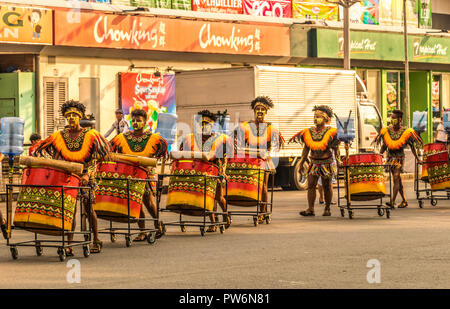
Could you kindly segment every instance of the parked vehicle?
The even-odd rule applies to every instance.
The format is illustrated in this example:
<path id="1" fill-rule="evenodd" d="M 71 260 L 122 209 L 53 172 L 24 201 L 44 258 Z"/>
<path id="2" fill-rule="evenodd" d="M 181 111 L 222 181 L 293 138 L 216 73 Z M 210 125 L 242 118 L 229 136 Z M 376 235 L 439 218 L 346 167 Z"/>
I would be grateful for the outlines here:
<path id="1" fill-rule="evenodd" d="M 226 110 L 230 116 L 230 126 L 231 130 L 241 122 L 253 119 L 254 115 L 249 103 L 257 96 L 263 95 L 271 97 L 275 107 L 268 112 L 267 121 L 272 122 L 280 131 L 286 142 L 301 129 L 313 126 L 313 114 L 312 110 L 315 105 L 325 104 L 330 106 L 338 116 L 348 116 L 350 109 L 355 120 L 356 137 L 350 148 L 351 153 L 373 151 L 371 143 L 378 133 L 382 125 L 381 117 L 376 105 L 368 100 L 365 87 L 357 75 L 355 71 L 265 66 L 252 66 L 221 69 L 214 69 L 180 72 L 176 73 L 176 98 L 178 121 L 184 125 L 189 125 L 192 130 L 194 116 L 199 110 L 208 109 L 214 112 Z M 302 151 L 302 146 L 298 144 L 288 144 L 278 153 L 279 159 L 275 181 L 275 185 L 288 189 L 304 189 L 307 185 L 299 164 Z M 185 134 L 179 125 L 178 130 L 178 136 Z M 336 120 L 333 116 L 332 126 L 336 126 Z"/>

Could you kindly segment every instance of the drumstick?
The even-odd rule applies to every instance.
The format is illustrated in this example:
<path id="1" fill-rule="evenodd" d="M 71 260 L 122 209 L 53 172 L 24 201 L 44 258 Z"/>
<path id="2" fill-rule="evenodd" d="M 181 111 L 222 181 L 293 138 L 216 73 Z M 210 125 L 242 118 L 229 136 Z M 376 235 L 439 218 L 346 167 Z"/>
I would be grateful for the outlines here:
<path id="1" fill-rule="evenodd" d="M 56 160 L 52 159 L 42 158 L 27 156 L 19 156 L 19 165 L 24 165 L 30 167 L 53 167 L 61 169 L 65 171 L 79 175 L 83 175 L 83 165 L 79 163 L 70 162 L 63 160 Z"/>
<path id="2" fill-rule="evenodd" d="M 172 151 L 170 154 L 170 158 L 179 160 L 182 159 L 196 159 L 204 161 L 209 161 L 211 160 L 211 156 L 210 154 L 206 152 L 192 151 Z"/>
<path id="3" fill-rule="evenodd" d="M 123 161 L 132 163 L 136 163 L 142 166 L 151 167 L 156 167 L 157 163 L 157 159 L 153 158 L 149 158 L 140 156 L 138 156 L 127 154 L 111 153 L 111 159 L 114 161 Z"/>

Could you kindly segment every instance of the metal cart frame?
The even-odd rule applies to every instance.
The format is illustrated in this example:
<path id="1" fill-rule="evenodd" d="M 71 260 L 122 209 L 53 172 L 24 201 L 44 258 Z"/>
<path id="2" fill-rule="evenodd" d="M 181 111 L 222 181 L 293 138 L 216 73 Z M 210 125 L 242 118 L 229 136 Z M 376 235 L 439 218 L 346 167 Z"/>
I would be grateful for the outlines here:
<path id="1" fill-rule="evenodd" d="M 195 177 L 203 177 L 203 199 L 204 197 L 202 213 L 200 217 L 203 217 L 203 221 L 195 221 L 183 220 L 183 214 L 181 211 L 179 214 L 179 221 L 175 221 L 163 223 L 163 235 L 166 231 L 166 226 L 179 226 L 182 232 L 186 232 L 186 227 L 199 227 L 201 235 L 204 236 L 207 227 L 215 226 L 219 226 L 220 234 L 224 233 L 227 223 L 228 222 L 222 221 L 217 221 L 217 217 L 215 223 L 207 222 L 206 221 L 207 216 L 214 214 L 219 216 L 222 215 L 229 215 L 229 213 L 220 212 L 214 211 L 210 211 L 206 209 L 206 199 L 207 179 L 210 178 L 218 179 L 221 176 L 203 175 L 195 175 Z M 157 204 L 158 212 L 173 212 L 172 210 L 165 208 L 160 207 L 162 191 L 163 191 L 163 186 L 162 186 L 164 178 L 173 176 L 180 177 L 192 177 L 192 175 L 164 174 L 158 174 L 157 199 Z M 185 217 L 190 215 L 184 214 Z"/>
<path id="2" fill-rule="evenodd" d="M 38 239 L 38 233 L 34 232 L 35 236 L 34 240 L 12 243 L 9 236 L 6 245 L 10 247 L 11 255 L 14 260 L 18 259 L 18 251 L 17 247 L 35 247 L 37 256 L 41 256 L 43 252 L 43 248 L 57 248 L 57 253 L 61 262 L 66 259 L 66 253 L 65 249 L 70 247 L 81 246 L 83 247 L 83 253 L 86 258 L 90 256 L 90 250 L 89 246 L 92 242 L 91 229 L 87 232 L 83 219 L 83 215 L 90 217 L 90 213 L 84 214 L 81 202 L 82 196 L 79 191 L 77 198 L 80 210 L 80 232 L 64 230 L 64 216 L 61 217 L 62 225 L 62 229 L 51 229 L 39 228 L 40 230 L 57 231 L 61 231 L 61 236 L 54 236 L 62 238 L 60 240 Z M 91 197 L 92 187 L 84 187 L 53 185 L 40 185 L 6 184 L 7 224 L 9 227 L 9 219 L 12 218 L 12 201 L 10 198 L 10 190 L 12 194 L 13 187 L 27 187 L 50 188 L 61 188 L 62 212 L 64 215 L 64 189 L 88 190 L 88 201 L 92 208 Z M 73 240 L 70 244 L 64 238 L 70 234 L 75 235 L 84 235 L 84 241 L 77 241 Z M 25 229 L 17 226 L 13 226 L 11 221 L 11 231 L 14 229 Z M 75 205 L 75 211 L 77 206 Z M 76 211 L 74 215 L 76 217 Z"/>
<path id="3" fill-rule="evenodd" d="M 117 239 L 116 235 L 121 235 L 125 236 L 126 247 L 130 247 L 132 243 L 131 237 L 134 235 L 144 233 L 148 233 L 147 238 L 147 242 L 150 244 L 154 244 L 156 240 L 156 234 L 159 230 L 155 228 L 146 228 L 142 230 L 139 228 L 132 228 L 131 225 L 133 223 L 137 223 L 141 221 L 150 221 L 152 222 L 159 221 L 159 212 L 157 207 L 157 218 L 142 218 L 130 219 L 130 181 L 135 181 L 146 182 L 150 187 L 151 195 L 153 192 L 151 185 L 152 182 L 158 183 L 156 179 L 146 179 L 128 178 L 124 179 L 110 178 L 98 178 L 98 180 L 118 180 L 127 182 L 127 208 L 128 206 L 127 226 L 126 228 L 120 227 L 113 227 L 113 221 L 108 219 L 100 218 L 99 219 L 111 222 L 109 228 L 105 228 L 98 231 L 99 234 L 106 234 L 110 235 L 110 239 L 113 244 Z M 118 218 L 125 218 L 125 216 L 118 216 Z"/>
<path id="4" fill-rule="evenodd" d="M 419 165 L 431 164 L 426 162 L 420 163 L 415 159 L 414 183 L 414 189 L 416 193 L 416 198 L 418 202 L 420 208 L 423 208 L 424 200 L 430 200 L 431 206 L 436 206 L 438 200 L 450 200 L 450 189 L 440 190 L 432 190 L 430 185 L 428 181 L 423 181 L 425 180 L 420 179 L 419 170 Z M 438 161 L 432 163 L 450 163 L 450 162 L 446 161 Z M 441 194 L 445 191 L 445 195 Z M 421 196 L 421 194 L 425 194 L 425 196 Z M 442 193 L 440 194 L 436 192 Z M 422 182 L 422 187 L 421 185 Z"/>
<path id="5" fill-rule="evenodd" d="M 354 206 L 352 205 L 352 201 L 348 193 L 349 191 L 349 173 L 348 169 L 351 167 L 359 167 L 359 165 L 344 165 L 344 167 L 338 169 L 337 185 L 338 193 L 338 207 L 340 208 L 341 216 L 345 218 L 345 210 L 348 210 L 349 219 L 353 219 L 353 214 L 354 210 L 359 210 L 376 209 L 380 217 L 385 215 L 388 220 L 390 216 L 391 207 L 383 204 L 383 199 L 388 198 L 390 199 L 390 204 L 393 205 L 392 196 L 392 176 L 389 170 L 389 194 L 385 194 L 385 195 L 372 201 L 379 201 L 378 205 L 368 204 L 360 204 L 359 201 L 354 201 L 359 203 Z M 344 187 L 345 189 L 343 198 L 340 193 L 340 181 L 342 178 L 344 181 Z M 389 165 L 370 165 L 371 167 L 382 166 L 383 168 L 391 166 Z M 345 205 L 341 205 L 341 201 L 342 199 L 346 200 Z M 343 168 L 344 173 L 341 172 Z"/>
<path id="6" fill-rule="evenodd" d="M 261 215 L 264 216 L 265 223 L 269 225 L 272 219 L 273 203 L 274 181 L 275 172 L 271 170 L 264 169 L 246 168 L 227 168 L 227 170 L 249 170 L 258 171 L 258 189 L 256 205 L 256 211 L 229 211 L 229 203 L 226 197 L 228 196 L 228 186 L 226 187 L 226 191 L 225 198 L 227 201 L 227 209 L 230 216 L 230 221 L 232 215 L 241 216 L 252 216 L 254 226 L 257 227 L 259 223 L 257 218 Z M 261 201 L 260 190 L 260 186 L 261 174 L 263 171 L 265 175 L 272 175 L 270 183 L 270 202 L 265 202 Z M 266 212 L 260 212 L 259 207 L 265 205 L 266 205 Z M 254 207 L 252 206 L 246 206 L 232 205 L 238 207 Z M 268 185 L 269 187 L 269 180 Z"/>

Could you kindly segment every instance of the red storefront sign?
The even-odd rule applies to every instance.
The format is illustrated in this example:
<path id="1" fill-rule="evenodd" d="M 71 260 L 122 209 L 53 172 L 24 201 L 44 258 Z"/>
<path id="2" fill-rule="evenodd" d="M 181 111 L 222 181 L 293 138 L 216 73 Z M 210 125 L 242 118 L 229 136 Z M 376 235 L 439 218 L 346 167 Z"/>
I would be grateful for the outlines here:
<path id="1" fill-rule="evenodd" d="M 292 6 L 291 1 L 277 1 L 265 0 L 261 1 L 257 0 L 244 0 L 244 14 L 255 16 L 277 17 L 278 18 L 282 17 L 287 18 L 292 18 Z"/>
<path id="2" fill-rule="evenodd" d="M 106 14 L 94 12 L 81 12 L 77 18 L 71 18 L 68 11 L 55 11 L 55 45 L 89 47 L 152 50 L 209 53 L 286 56 L 290 55 L 289 27 L 281 25 L 258 25 L 217 22 L 196 21 L 135 16 Z"/>
<path id="3" fill-rule="evenodd" d="M 218 13 L 239 14 L 243 14 L 243 0 L 192 0 L 192 7 L 193 11 L 209 12 Z"/>

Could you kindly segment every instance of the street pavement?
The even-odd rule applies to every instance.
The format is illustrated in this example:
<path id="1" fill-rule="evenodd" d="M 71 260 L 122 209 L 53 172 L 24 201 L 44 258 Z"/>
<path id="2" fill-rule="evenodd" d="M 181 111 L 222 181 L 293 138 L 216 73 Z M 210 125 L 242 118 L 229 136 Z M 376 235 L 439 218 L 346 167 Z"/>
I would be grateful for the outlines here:
<path id="1" fill-rule="evenodd" d="M 116 243 L 111 243 L 108 235 L 101 235 L 104 245 L 102 253 L 83 258 L 82 248 L 75 248 L 75 257 L 80 263 L 81 270 L 80 283 L 69 283 L 66 278 L 72 264 L 60 262 L 55 248 L 45 248 L 42 256 L 37 257 L 34 248 L 19 248 L 19 260 L 12 260 L 10 251 L 2 238 L 0 248 L 0 273 L 4 279 L 0 281 L 0 288 L 119 288 L 206 289 L 213 288 L 228 289 L 369 288 L 450 288 L 450 245 L 450 201 L 443 200 L 433 207 L 425 200 L 424 209 L 420 209 L 416 200 L 412 180 L 407 180 L 405 184 L 410 206 L 406 209 L 396 209 L 391 212 L 391 218 L 379 217 L 376 210 L 355 210 L 354 219 L 342 218 L 336 205 L 332 206 L 332 217 L 321 217 L 323 206 L 316 206 L 316 217 L 300 217 L 298 212 L 306 208 L 306 191 L 276 191 L 272 222 L 254 227 L 252 218 L 234 216 L 232 226 L 222 234 L 218 232 L 201 236 L 198 228 L 188 227 L 186 232 L 182 233 L 179 227 L 168 226 L 166 235 L 151 245 L 145 242 L 135 243 L 127 249 L 123 236 L 119 236 Z M 368 283 L 368 272 L 375 268 L 367 263 L 374 258 L 379 265 L 379 283 Z M 13 231 L 13 241 L 33 239 L 33 234 L 25 231 Z M 163 221 L 177 220 L 177 216 L 171 213 L 162 213 Z M 101 221 L 101 227 L 107 227 L 107 221 Z M 233 206 L 231 210 L 243 210 Z"/>

